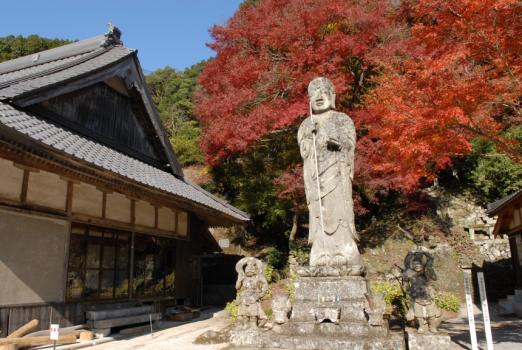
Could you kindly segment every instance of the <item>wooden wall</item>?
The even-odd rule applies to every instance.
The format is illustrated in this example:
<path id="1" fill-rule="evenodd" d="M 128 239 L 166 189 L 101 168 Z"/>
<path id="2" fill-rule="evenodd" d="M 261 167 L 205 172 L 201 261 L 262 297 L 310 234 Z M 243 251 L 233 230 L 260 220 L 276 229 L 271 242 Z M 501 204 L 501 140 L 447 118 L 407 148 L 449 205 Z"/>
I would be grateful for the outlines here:
<path id="1" fill-rule="evenodd" d="M 99 188 L 89 184 L 66 178 L 57 174 L 42 170 L 31 168 L 0 158 L 0 168 L 2 172 L 0 179 L 0 203 L 68 217 L 72 221 L 83 222 L 106 226 L 182 239 L 187 238 L 189 233 L 189 226 L 188 213 L 175 207 L 167 207 L 104 188 Z"/>

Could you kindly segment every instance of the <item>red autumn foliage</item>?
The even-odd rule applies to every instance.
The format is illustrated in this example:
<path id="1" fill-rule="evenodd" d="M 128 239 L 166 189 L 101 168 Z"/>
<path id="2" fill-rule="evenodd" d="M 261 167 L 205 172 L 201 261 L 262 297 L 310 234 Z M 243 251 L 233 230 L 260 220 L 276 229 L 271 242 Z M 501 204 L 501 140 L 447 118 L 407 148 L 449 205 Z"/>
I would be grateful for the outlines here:
<path id="1" fill-rule="evenodd" d="M 214 41 L 210 46 L 218 55 L 206 67 L 200 78 L 201 89 L 196 95 L 196 114 L 200 117 L 204 130 L 202 145 L 207 161 L 214 165 L 232 154 L 243 151 L 269 133 L 300 122 L 308 113 L 306 90 L 308 82 L 316 76 L 328 76 L 337 87 L 338 109 L 352 116 L 359 130 L 367 130 L 358 142 L 356 181 L 372 188 L 412 190 L 418 186 L 420 179 L 433 179 L 439 170 L 451 164 L 451 157 L 469 152 L 471 138 L 481 136 L 498 141 L 508 150 L 510 143 L 500 137 L 500 131 L 521 120 L 522 35 L 522 5 L 517 0 L 406 0 L 402 1 L 370 0 L 365 1 L 331 0 L 261 0 L 253 5 L 243 5 L 225 26 L 217 26 L 212 29 Z M 363 105 L 354 96 L 369 90 Z M 394 9 L 389 3 L 401 4 Z"/>
<path id="2" fill-rule="evenodd" d="M 404 40 L 402 56 L 388 57 L 376 57 L 376 61 L 386 70 L 376 81 L 377 86 L 369 96 L 367 110 L 360 112 L 358 122 L 368 125 L 370 138 L 379 140 L 380 149 L 371 156 L 372 176 L 390 176 L 390 185 L 411 190 L 416 187 L 420 178 L 432 179 L 436 176 L 436 172 L 450 164 L 452 156 L 468 153 L 471 149 L 470 140 L 478 136 L 497 141 L 508 152 L 511 144 L 502 138 L 498 132 L 520 121 L 522 114 L 521 104 L 522 90 L 522 4 L 515 0 L 457 0 L 449 2 L 445 0 L 404 1 L 402 16 L 414 21 L 410 38 Z"/>
<path id="3" fill-rule="evenodd" d="M 225 26 L 217 26 L 212 29 L 213 43 L 209 46 L 217 52 L 216 58 L 207 65 L 199 81 L 202 88 L 196 96 L 196 114 L 200 117 L 204 130 L 202 145 L 208 162 L 214 164 L 233 153 L 243 151 L 271 131 L 283 128 L 298 122 L 308 114 L 308 104 L 306 95 L 307 83 L 317 76 L 328 76 L 334 82 L 340 100 L 351 93 L 350 89 L 355 76 L 348 68 L 348 61 L 353 57 L 363 58 L 376 46 L 379 30 L 386 27 L 386 1 L 371 1 L 367 2 L 340 0 L 263 0 L 254 5 L 243 5 Z"/>

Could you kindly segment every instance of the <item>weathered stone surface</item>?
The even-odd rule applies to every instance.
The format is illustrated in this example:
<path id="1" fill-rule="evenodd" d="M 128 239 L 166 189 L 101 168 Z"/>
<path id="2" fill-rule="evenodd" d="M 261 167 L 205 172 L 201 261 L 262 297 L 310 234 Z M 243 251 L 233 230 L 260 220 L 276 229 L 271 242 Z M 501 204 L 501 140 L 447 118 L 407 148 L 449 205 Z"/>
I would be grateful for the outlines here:
<path id="1" fill-rule="evenodd" d="M 309 241 L 312 245 L 310 259 L 310 266 L 361 266 L 360 254 L 355 241 L 357 235 L 355 230 L 352 193 L 352 184 L 354 173 L 354 153 L 356 141 L 356 134 L 353 121 L 345 114 L 334 111 L 335 105 L 335 94 L 334 87 L 331 81 L 325 78 L 316 78 L 309 84 L 308 91 L 312 115 L 304 120 L 298 131 L 298 141 L 303 162 L 303 170 L 305 189 L 309 212 Z"/>
<path id="2" fill-rule="evenodd" d="M 313 350 L 317 349 L 324 350 L 399 350 L 404 348 L 404 340 L 402 334 L 393 334 L 387 337 L 349 337 L 327 336 L 319 336 L 312 334 L 299 336 L 287 335 L 280 335 L 274 336 L 271 332 L 254 329 L 250 329 L 246 332 L 231 331 L 231 341 L 238 346 L 267 349 L 272 349 Z"/>
<path id="3" fill-rule="evenodd" d="M 253 327 L 258 327 L 258 320 L 266 320 L 267 318 L 261 306 L 261 300 L 268 290 L 268 284 L 264 275 L 264 265 L 261 260 L 251 257 L 244 257 L 236 265 L 236 270 L 238 274 L 238 278 L 236 283 L 238 308 L 238 320 L 244 328 Z"/>
<path id="4" fill-rule="evenodd" d="M 309 277 L 300 277 L 295 283 L 295 298 L 296 300 L 324 302 L 336 302 L 357 298 L 364 298 L 367 291 L 367 282 L 365 278 L 352 276 L 353 277 L 317 277 L 313 278 Z"/>
<path id="5" fill-rule="evenodd" d="M 418 323 L 418 329 L 420 333 L 428 328 L 432 333 L 436 333 L 441 320 L 441 312 L 435 302 L 435 291 L 431 284 L 432 281 L 437 280 L 437 276 L 433 268 L 433 263 L 434 257 L 427 249 L 421 246 L 417 246 L 414 250 L 410 251 L 404 260 L 404 269 L 403 280 L 407 291 L 411 298 L 411 302 L 410 307 L 406 315 L 406 319 L 410 321 L 416 320 Z"/>
<path id="6" fill-rule="evenodd" d="M 438 350 L 449 349 L 451 348 L 451 340 L 449 335 L 440 333 L 438 334 L 419 334 L 416 330 L 410 329 L 407 333 L 408 344 L 409 350 L 421 350 L 434 349 Z"/>

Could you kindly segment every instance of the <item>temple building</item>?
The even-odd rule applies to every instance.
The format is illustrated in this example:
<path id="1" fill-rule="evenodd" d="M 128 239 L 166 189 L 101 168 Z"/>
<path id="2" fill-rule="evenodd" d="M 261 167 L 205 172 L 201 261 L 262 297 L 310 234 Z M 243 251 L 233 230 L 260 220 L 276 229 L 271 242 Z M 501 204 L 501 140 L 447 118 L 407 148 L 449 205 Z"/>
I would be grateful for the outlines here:
<path id="1" fill-rule="evenodd" d="M 497 215 L 498 218 L 493 232 L 494 236 L 508 236 L 511 253 L 511 257 L 513 272 L 513 278 L 515 289 L 514 294 L 506 299 L 499 302 L 503 308 L 507 310 L 507 313 L 516 313 L 518 317 L 522 317 L 522 189 L 521 189 L 499 200 L 488 205 L 488 209 L 487 214 L 491 216 Z"/>
<path id="2" fill-rule="evenodd" d="M 201 256 L 220 250 L 219 246 L 207 229 L 212 226 L 227 227 L 246 224 L 248 215 L 186 180 L 172 148 L 148 90 L 136 51 L 123 46 L 119 29 L 112 26 L 107 34 L 9 61 L 0 64 L 0 336 L 4 336 L 21 324 L 36 317 L 46 329 L 50 318 L 64 326 L 83 323 L 87 306 L 95 304 L 134 301 L 154 303 L 166 302 L 198 305 L 202 303 Z"/>

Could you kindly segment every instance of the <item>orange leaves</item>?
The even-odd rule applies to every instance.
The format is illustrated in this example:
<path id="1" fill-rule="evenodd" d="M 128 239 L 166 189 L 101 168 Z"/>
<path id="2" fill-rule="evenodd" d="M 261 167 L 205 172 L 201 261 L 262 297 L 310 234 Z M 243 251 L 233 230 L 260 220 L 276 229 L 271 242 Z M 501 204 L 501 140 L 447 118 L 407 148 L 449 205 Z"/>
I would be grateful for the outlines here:
<path id="1" fill-rule="evenodd" d="M 469 153 L 471 137 L 479 136 L 497 140 L 502 139 L 499 133 L 504 126 L 495 117 L 499 114 L 514 112 L 505 106 L 515 106 L 522 96 L 522 87 L 517 76 L 513 72 L 520 72 L 522 65 L 521 51 L 522 21 L 515 19 L 522 14 L 522 6 L 518 2 L 489 0 L 483 1 L 461 0 L 449 2 L 442 0 L 425 0 L 421 1 L 408 1 L 404 4 L 410 12 L 406 14 L 416 22 L 412 29 L 412 37 L 406 41 L 406 55 L 400 68 L 388 66 L 383 75 L 377 81 L 378 86 L 368 98 L 368 109 L 373 112 L 365 115 L 378 115 L 381 119 L 363 118 L 362 123 L 367 123 L 371 137 L 381 142 L 383 163 L 396 165 L 385 170 L 404 179 L 410 174 L 413 179 L 433 178 L 438 170 L 450 165 L 452 156 Z M 404 181 L 399 187 L 408 188 L 412 181 Z M 383 171 L 383 166 L 375 166 L 376 171 Z"/>

